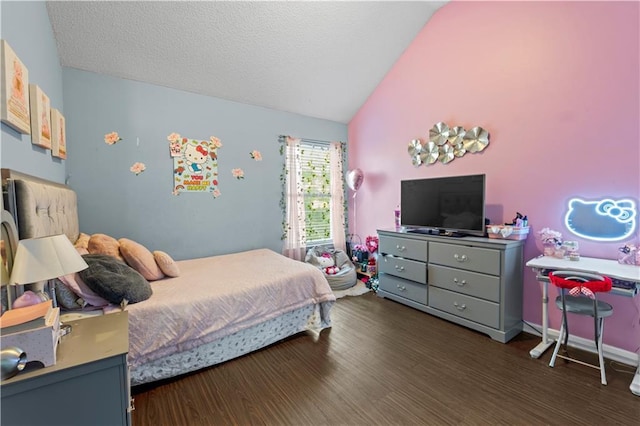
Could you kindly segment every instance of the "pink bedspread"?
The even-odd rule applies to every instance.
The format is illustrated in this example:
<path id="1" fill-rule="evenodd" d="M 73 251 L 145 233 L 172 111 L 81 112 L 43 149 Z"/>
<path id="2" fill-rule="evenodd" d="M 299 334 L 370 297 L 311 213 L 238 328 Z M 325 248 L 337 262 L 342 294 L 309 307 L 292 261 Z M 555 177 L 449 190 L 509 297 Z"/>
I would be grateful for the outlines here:
<path id="1" fill-rule="evenodd" d="M 245 252 L 177 262 L 182 274 L 177 278 L 168 278 L 152 282 L 153 296 L 146 301 L 128 306 L 129 318 L 129 361 L 132 367 L 204 344 L 307 305 L 336 300 L 329 285 L 319 269 L 311 265 L 289 259 L 268 249 L 259 249 Z"/>

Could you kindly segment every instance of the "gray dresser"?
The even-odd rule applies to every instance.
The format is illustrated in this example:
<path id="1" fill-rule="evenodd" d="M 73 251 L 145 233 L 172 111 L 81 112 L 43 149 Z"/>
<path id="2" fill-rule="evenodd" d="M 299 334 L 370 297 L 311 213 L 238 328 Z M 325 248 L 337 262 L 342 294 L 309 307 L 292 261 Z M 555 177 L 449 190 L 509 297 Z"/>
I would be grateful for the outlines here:
<path id="1" fill-rule="evenodd" d="M 523 261 L 523 241 L 470 237 L 457 238 L 436 236 L 388 230 L 379 230 L 379 284 L 378 295 L 404 304 L 447 320 L 489 335 L 492 339 L 505 343 L 522 331 L 522 305 Z"/>
<path id="2" fill-rule="evenodd" d="M 61 338 L 57 352 L 57 363 L 52 366 L 21 373 L 3 382 L 0 387 L 2 408 L 1 425 L 106 425 L 131 425 L 131 403 L 127 360 L 128 344 L 128 316 L 127 311 L 69 322 L 72 327 L 71 333 Z"/>

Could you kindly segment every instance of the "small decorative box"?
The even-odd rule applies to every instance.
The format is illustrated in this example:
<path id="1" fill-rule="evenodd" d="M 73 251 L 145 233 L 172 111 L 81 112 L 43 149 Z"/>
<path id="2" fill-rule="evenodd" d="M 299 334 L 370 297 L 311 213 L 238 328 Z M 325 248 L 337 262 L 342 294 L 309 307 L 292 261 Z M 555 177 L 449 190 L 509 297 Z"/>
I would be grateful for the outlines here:
<path id="1" fill-rule="evenodd" d="M 55 365 L 56 361 L 56 352 L 59 335 L 60 322 L 59 317 L 60 308 L 52 308 L 56 311 L 50 324 L 26 330 L 1 335 L 1 348 L 12 346 L 19 348 L 27 354 L 27 362 L 35 361 L 39 361 L 43 363 L 45 367 Z"/>

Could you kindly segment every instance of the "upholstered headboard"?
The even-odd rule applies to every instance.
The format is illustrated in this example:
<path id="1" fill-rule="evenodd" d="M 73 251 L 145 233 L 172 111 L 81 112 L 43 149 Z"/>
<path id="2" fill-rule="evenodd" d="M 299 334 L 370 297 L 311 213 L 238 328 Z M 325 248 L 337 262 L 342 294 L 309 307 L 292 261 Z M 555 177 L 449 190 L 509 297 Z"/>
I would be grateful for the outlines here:
<path id="1" fill-rule="evenodd" d="M 3 188 L 6 203 L 5 208 L 11 212 L 16 222 L 20 239 L 40 237 L 65 233 L 72 243 L 76 241 L 79 235 L 79 225 L 76 192 L 64 185 L 6 169 L 2 169 Z"/>

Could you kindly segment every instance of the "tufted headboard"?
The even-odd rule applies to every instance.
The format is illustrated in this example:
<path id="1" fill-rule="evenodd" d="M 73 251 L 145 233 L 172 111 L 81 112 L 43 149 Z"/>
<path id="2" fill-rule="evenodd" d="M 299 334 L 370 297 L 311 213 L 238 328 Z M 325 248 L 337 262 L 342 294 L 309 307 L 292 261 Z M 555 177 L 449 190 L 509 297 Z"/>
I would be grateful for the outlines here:
<path id="1" fill-rule="evenodd" d="M 42 179 L 6 169 L 2 169 L 3 193 L 5 200 L 5 208 L 11 212 L 16 222 L 20 239 L 32 238 L 65 233 L 71 242 L 75 242 L 79 235 L 79 225 L 76 193 L 65 185 Z"/>

